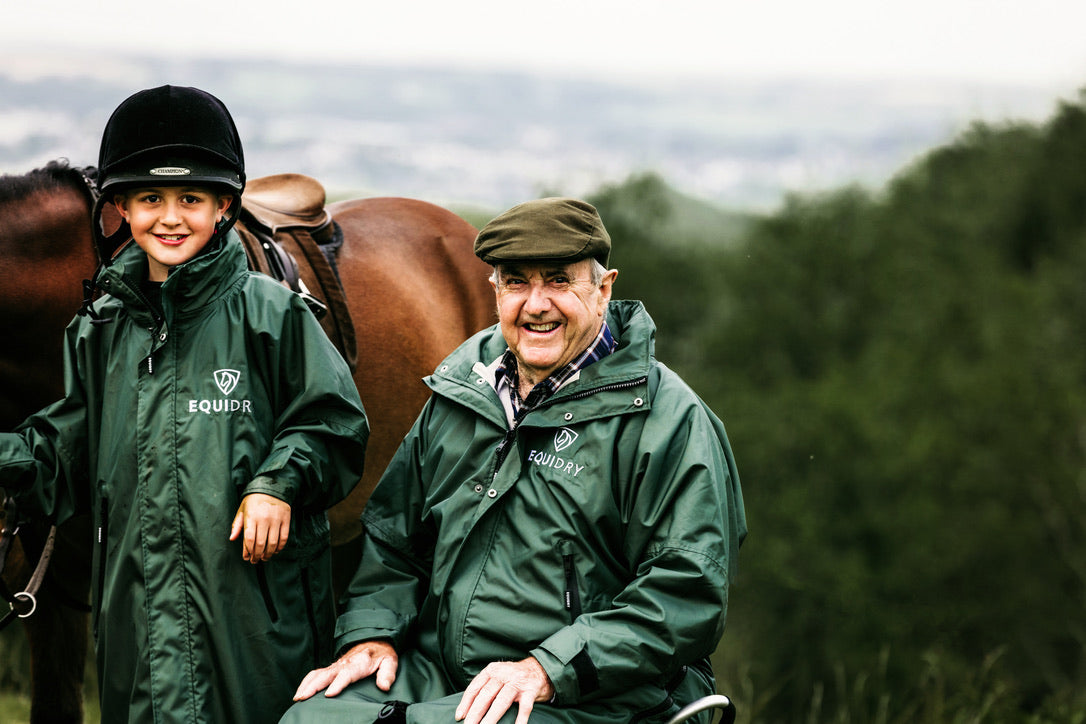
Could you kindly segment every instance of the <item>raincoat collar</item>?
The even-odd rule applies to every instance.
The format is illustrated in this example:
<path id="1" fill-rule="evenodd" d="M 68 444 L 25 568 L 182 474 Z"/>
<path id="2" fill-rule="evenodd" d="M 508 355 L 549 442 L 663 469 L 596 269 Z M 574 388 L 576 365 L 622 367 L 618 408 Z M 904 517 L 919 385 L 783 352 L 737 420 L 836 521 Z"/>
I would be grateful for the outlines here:
<path id="1" fill-rule="evenodd" d="M 627 387 L 647 379 L 655 355 L 655 325 L 641 302 L 633 300 L 612 300 L 608 305 L 607 322 L 616 342 L 615 350 L 602 360 L 581 370 L 575 380 L 571 380 L 550 398 L 556 403 L 570 397 L 619 385 Z M 497 324 L 471 337 L 451 354 L 425 382 L 435 392 L 470 405 L 504 423 L 505 417 L 500 400 L 494 388 L 495 361 L 505 352 L 507 345 Z M 604 401 L 605 396 L 593 395 L 593 406 L 601 417 L 626 407 L 625 394 L 614 400 L 615 409 Z M 492 404 L 484 405 L 482 398 L 488 398 Z"/>
<path id="2" fill-rule="evenodd" d="M 234 231 L 230 231 L 224 240 L 190 260 L 171 269 L 161 288 L 164 308 L 169 308 L 176 313 L 192 312 L 204 307 L 222 295 L 234 280 L 247 271 L 247 262 L 241 240 Z M 147 255 L 134 242 L 125 247 L 102 272 L 103 280 L 110 282 L 106 288 L 133 312 L 147 310 L 147 300 L 138 290 L 148 273 Z"/>

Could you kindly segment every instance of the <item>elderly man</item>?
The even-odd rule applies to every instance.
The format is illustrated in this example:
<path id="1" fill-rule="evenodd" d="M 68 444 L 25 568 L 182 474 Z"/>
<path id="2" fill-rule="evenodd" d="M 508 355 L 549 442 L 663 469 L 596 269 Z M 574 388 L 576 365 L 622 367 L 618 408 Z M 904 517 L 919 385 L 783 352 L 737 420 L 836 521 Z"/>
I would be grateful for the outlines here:
<path id="1" fill-rule="evenodd" d="M 639 301 L 610 301 L 617 271 L 606 269 L 611 241 L 594 207 L 579 200 L 550 198 L 520 204 L 494 219 L 478 235 L 474 251 L 491 265 L 500 323 L 466 341 L 426 381 L 434 393 L 386 471 L 364 512 L 365 548 L 336 631 L 340 660 L 305 677 L 283 722 L 528 722 L 591 724 L 665 721 L 683 705 L 715 690 L 708 658 L 723 633 L 730 581 L 747 528 L 738 477 L 723 426 L 701 400 L 654 356 L 654 324 Z"/>

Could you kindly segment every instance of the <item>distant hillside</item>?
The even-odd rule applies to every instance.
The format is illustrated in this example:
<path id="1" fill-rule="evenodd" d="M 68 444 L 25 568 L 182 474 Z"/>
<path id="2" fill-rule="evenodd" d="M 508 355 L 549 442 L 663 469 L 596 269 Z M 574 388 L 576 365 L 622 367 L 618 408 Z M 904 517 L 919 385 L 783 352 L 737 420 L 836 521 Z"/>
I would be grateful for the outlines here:
<path id="1" fill-rule="evenodd" d="M 743 239 L 757 215 L 748 212 L 734 211 L 709 201 L 682 193 L 670 187 L 658 174 L 632 175 L 620 183 L 606 185 L 587 195 L 588 200 L 600 206 L 605 224 L 610 229 L 622 228 L 624 222 L 645 230 L 659 246 L 695 246 L 712 248 L 731 245 Z M 478 207 L 459 207 L 454 205 L 453 210 L 480 228 L 505 209 L 482 209 Z M 630 196 L 647 199 L 652 209 L 630 204 Z M 548 194 L 561 192 L 544 190 Z M 658 208 L 661 213 L 651 213 Z"/>
<path id="2" fill-rule="evenodd" d="M 62 155 L 77 164 L 94 164 L 102 127 L 112 109 L 132 91 L 164 83 L 201 86 L 222 97 L 235 114 L 244 142 L 252 176 L 284 171 L 307 173 L 322 180 L 332 195 L 402 195 L 455 204 L 501 209 L 549 189 L 580 196 L 638 173 L 656 172 L 678 191 L 731 208 L 773 209 L 786 192 L 822 189 L 849 182 L 879 184 L 920 153 L 947 141 L 981 115 L 995 121 L 1007 116 L 1044 117 L 1058 101 L 1049 91 L 1027 88 L 942 85 L 918 81 L 847 83 L 722 79 L 716 84 L 681 82 L 636 85 L 571 77 L 429 68 L 287 64 L 274 61 L 168 61 L 146 58 L 96 57 L 93 62 L 50 54 L 14 56 L 0 52 L 0 171 L 23 172 Z"/>
<path id="3" fill-rule="evenodd" d="M 749 213 L 731 211 L 701 199 L 669 189 L 668 199 L 672 212 L 672 222 L 676 238 L 701 246 L 710 246 L 722 244 L 732 244 L 745 237 L 754 217 Z"/>

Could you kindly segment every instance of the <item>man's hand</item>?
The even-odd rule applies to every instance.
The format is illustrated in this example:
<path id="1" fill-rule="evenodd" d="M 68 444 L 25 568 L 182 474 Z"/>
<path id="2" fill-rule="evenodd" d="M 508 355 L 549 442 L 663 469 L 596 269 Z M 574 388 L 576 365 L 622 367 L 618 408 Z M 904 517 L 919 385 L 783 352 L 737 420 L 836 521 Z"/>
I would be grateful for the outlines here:
<path id="1" fill-rule="evenodd" d="M 376 673 L 375 682 L 378 688 L 387 693 L 395 680 L 398 666 L 398 657 L 392 645 L 385 641 L 376 640 L 363 642 L 354 646 L 330 666 L 312 671 L 304 678 L 294 696 L 294 701 L 300 701 L 309 698 L 320 691 L 326 689 L 325 696 L 332 697 L 337 695 L 350 684 Z"/>
<path id="2" fill-rule="evenodd" d="M 229 540 L 234 541 L 244 531 L 243 559 L 255 564 L 269 559 L 284 548 L 289 536 L 291 509 L 289 504 L 272 496 L 259 493 L 252 493 L 243 498 L 233 521 Z"/>
<path id="3" fill-rule="evenodd" d="M 465 691 L 456 710 L 455 717 L 457 721 L 463 720 L 467 724 L 496 724 L 515 701 L 519 706 L 515 724 L 527 724 L 534 703 L 548 701 L 553 697 L 554 690 L 548 676 L 533 656 L 518 662 L 495 662 L 490 664 L 473 679 Z"/>

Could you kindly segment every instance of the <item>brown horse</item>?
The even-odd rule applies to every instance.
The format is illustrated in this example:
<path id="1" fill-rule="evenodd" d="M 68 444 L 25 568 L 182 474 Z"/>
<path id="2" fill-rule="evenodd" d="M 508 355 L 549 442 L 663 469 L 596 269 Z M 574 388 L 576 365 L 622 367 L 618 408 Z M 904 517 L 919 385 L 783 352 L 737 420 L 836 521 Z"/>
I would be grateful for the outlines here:
<path id="1" fill-rule="evenodd" d="M 333 534 L 337 587 L 341 588 L 357 561 L 358 516 L 384 468 L 430 393 L 421 380 L 460 342 L 495 320 L 493 293 L 487 279 L 489 268 L 471 253 L 476 229 L 455 214 L 426 202 L 400 198 L 375 198 L 338 202 L 328 207 L 345 236 L 336 261 L 358 340 L 358 363 L 354 377 L 371 423 L 365 475 L 348 498 L 329 511 Z M 91 235 L 90 202 L 81 172 L 55 162 L 24 176 L 0 176 L 0 362 L 0 429 L 9 429 L 62 394 L 61 345 L 63 329 L 81 302 L 81 281 L 91 276 L 96 262 Z M 86 601 L 89 578 L 89 529 L 85 518 L 61 525 L 51 571 L 38 596 L 38 610 L 24 621 L 32 656 L 32 722 L 81 722 L 83 665 L 86 653 L 86 613 L 66 603 L 70 598 Z M 20 590 L 30 569 L 14 548 L 4 575 L 12 590 Z M 35 561 L 43 539 L 41 529 L 21 531 L 26 557 Z"/>

